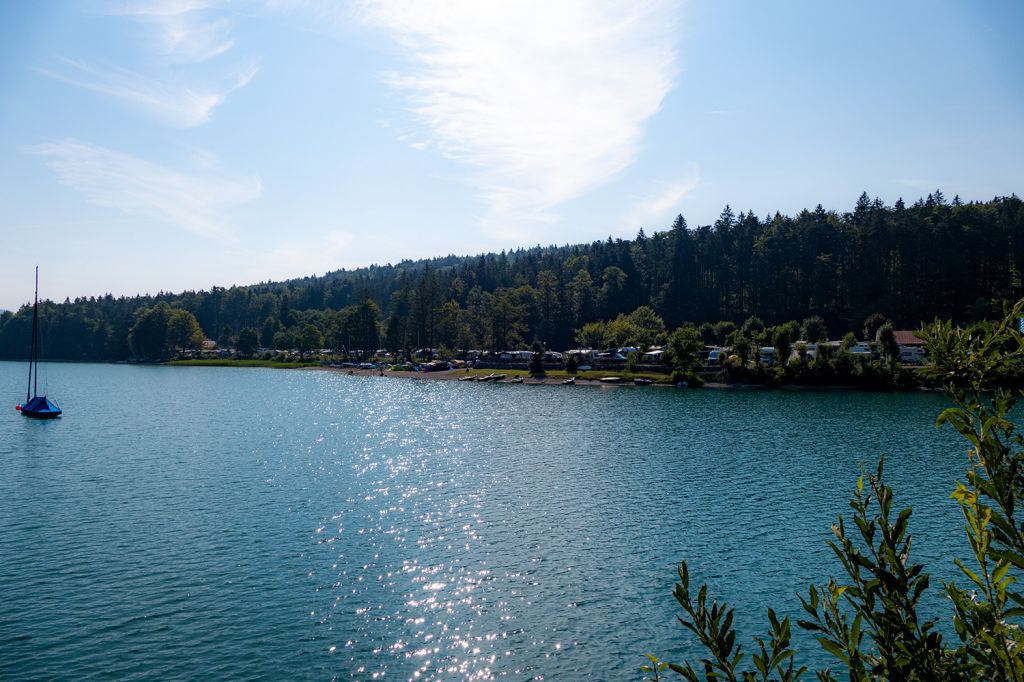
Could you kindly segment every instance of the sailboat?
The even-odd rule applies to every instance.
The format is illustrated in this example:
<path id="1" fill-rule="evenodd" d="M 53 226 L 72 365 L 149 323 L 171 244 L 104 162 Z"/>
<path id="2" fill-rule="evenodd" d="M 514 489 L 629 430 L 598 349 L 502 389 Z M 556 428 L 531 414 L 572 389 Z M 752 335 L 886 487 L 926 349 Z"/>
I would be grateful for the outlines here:
<path id="1" fill-rule="evenodd" d="M 62 410 L 45 395 L 39 397 L 37 389 L 39 350 L 38 291 L 38 266 L 36 266 L 35 299 L 33 311 L 32 334 L 29 368 L 29 375 L 26 402 L 16 408 L 23 416 L 42 419 L 55 418 L 62 414 Z"/>

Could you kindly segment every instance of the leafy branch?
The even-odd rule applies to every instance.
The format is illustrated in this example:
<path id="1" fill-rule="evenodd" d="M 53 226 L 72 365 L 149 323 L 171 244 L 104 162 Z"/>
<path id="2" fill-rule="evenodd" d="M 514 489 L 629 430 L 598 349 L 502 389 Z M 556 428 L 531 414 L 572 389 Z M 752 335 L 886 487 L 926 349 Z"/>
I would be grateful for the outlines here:
<path id="1" fill-rule="evenodd" d="M 939 320 L 919 332 L 934 363 L 922 371 L 926 378 L 941 382 L 953 405 L 939 415 L 936 426 L 951 425 L 969 445 L 965 482 L 958 482 L 951 496 L 963 513 L 964 529 L 973 557 L 954 561 L 968 582 L 964 588 L 951 581 L 943 588 L 953 607 L 952 624 L 960 643 L 947 647 L 933 620 L 922 620 L 917 609 L 931 582 L 922 564 L 911 562 L 910 507 L 895 511 L 893 490 L 884 483 L 884 460 L 879 461 L 876 471 L 861 475 L 850 503 L 852 526 L 839 514 L 828 543 L 843 569 L 843 578 L 830 577 L 824 585 L 811 585 L 800 601 L 806 616 L 797 625 L 815 636 L 822 649 L 846 671 L 850 680 L 992 680 L 1024 682 L 1024 594 L 1015 587 L 1024 568 L 1024 524 L 1018 511 L 1024 492 L 1024 439 L 1012 422 L 1012 411 L 1023 395 L 1019 378 L 1024 375 L 1024 340 L 1018 326 L 1024 314 L 1024 300 L 1004 310 L 1004 319 L 963 329 Z M 745 657 L 733 625 L 734 609 L 709 597 L 706 583 L 693 594 L 687 562 L 681 564 L 674 595 L 684 612 L 679 622 L 695 635 L 707 654 L 699 663 L 705 680 L 798 680 L 807 670 L 796 666 L 788 617 L 780 622 L 773 609 L 768 609 L 769 637 L 754 637 L 759 651 L 752 656 L 753 669 L 740 669 Z M 703 679 L 690 663 L 668 664 L 668 669 L 693 682 Z M 815 672 L 819 680 L 836 680 L 829 667 Z"/>

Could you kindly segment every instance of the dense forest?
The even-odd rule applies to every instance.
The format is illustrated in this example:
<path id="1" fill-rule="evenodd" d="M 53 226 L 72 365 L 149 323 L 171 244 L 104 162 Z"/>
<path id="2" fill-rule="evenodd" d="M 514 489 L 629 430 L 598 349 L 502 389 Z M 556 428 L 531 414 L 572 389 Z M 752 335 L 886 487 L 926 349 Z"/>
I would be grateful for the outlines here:
<path id="1" fill-rule="evenodd" d="M 891 207 L 862 193 L 851 212 L 840 213 L 819 207 L 791 216 L 763 216 L 726 207 L 714 224 L 691 228 L 680 214 L 668 230 L 582 245 L 540 247 L 469 257 L 453 256 L 336 272 L 287 282 L 131 297 L 104 296 L 40 303 L 44 357 L 83 360 L 154 359 L 178 346 L 191 346 L 207 337 L 221 343 L 284 349 L 319 343 L 331 348 L 408 350 L 425 347 L 509 349 L 541 342 L 550 349 L 567 349 L 585 341 L 581 333 L 587 323 L 616 320 L 646 306 L 656 312 L 669 330 L 684 323 L 735 322 L 757 315 L 767 325 L 820 315 L 833 338 L 860 328 L 864 318 L 879 312 L 902 328 L 940 317 L 966 323 L 992 315 L 1000 301 L 1024 297 L 1024 203 L 1016 196 L 966 203 L 937 192 L 908 206 L 901 200 Z M 0 358 L 27 358 L 32 306 L 0 315 Z M 147 329 L 157 329 L 158 343 L 146 343 Z"/>

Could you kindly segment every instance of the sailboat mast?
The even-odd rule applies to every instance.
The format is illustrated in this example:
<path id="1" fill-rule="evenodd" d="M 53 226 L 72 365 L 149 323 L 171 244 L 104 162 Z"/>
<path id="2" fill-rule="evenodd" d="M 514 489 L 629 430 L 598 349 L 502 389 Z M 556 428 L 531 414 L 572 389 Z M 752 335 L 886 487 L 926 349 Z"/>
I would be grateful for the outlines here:
<path id="1" fill-rule="evenodd" d="M 33 347 L 32 351 L 34 368 L 33 381 L 33 395 L 38 395 L 37 383 L 38 375 L 38 354 L 39 336 L 38 313 L 38 264 L 35 270 L 35 294 L 33 320 Z"/>
<path id="2" fill-rule="evenodd" d="M 37 299 L 38 295 L 36 291 L 36 300 L 33 311 L 33 320 L 30 347 L 30 352 L 28 374 L 28 381 L 26 402 L 30 401 L 32 397 L 32 392 L 33 374 L 35 357 L 37 326 L 36 322 L 37 318 Z M 36 287 L 38 287 L 38 266 L 36 266 Z"/>

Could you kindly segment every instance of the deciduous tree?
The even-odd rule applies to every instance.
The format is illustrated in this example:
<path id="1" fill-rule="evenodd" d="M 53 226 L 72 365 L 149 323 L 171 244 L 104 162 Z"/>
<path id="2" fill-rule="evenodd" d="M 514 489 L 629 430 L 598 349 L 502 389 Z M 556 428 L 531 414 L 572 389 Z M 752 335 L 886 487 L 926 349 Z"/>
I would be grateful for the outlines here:
<path id="1" fill-rule="evenodd" d="M 323 344 L 323 336 L 320 330 L 314 324 L 306 323 L 301 329 L 296 339 L 296 344 L 302 358 L 312 351 L 322 348 Z"/>
<path id="2" fill-rule="evenodd" d="M 205 340 L 205 336 L 195 316 L 190 311 L 179 309 L 173 309 L 169 312 L 167 326 L 167 336 L 168 342 L 184 351 L 189 348 L 200 348 Z"/>
<path id="3" fill-rule="evenodd" d="M 259 346 L 257 331 L 251 327 L 245 327 L 240 331 L 236 345 L 236 351 L 241 355 L 245 357 L 249 357 L 253 355 Z"/>
<path id="4" fill-rule="evenodd" d="M 168 321 L 172 311 L 164 301 L 151 308 L 140 308 L 136 313 L 134 321 L 128 335 L 128 340 L 133 354 L 138 358 L 146 360 L 154 360 L 163 358 L 166 354 L 168 346 Z"/>
<path id="5" fill-rule="evenodd" d="M 669 337 L 667 347 L 669 361 L 674 370 L 684 374 L 700 368 L 703 360 L 704 343 L 697 329 L 690 324 L 676 329 Z"/>

